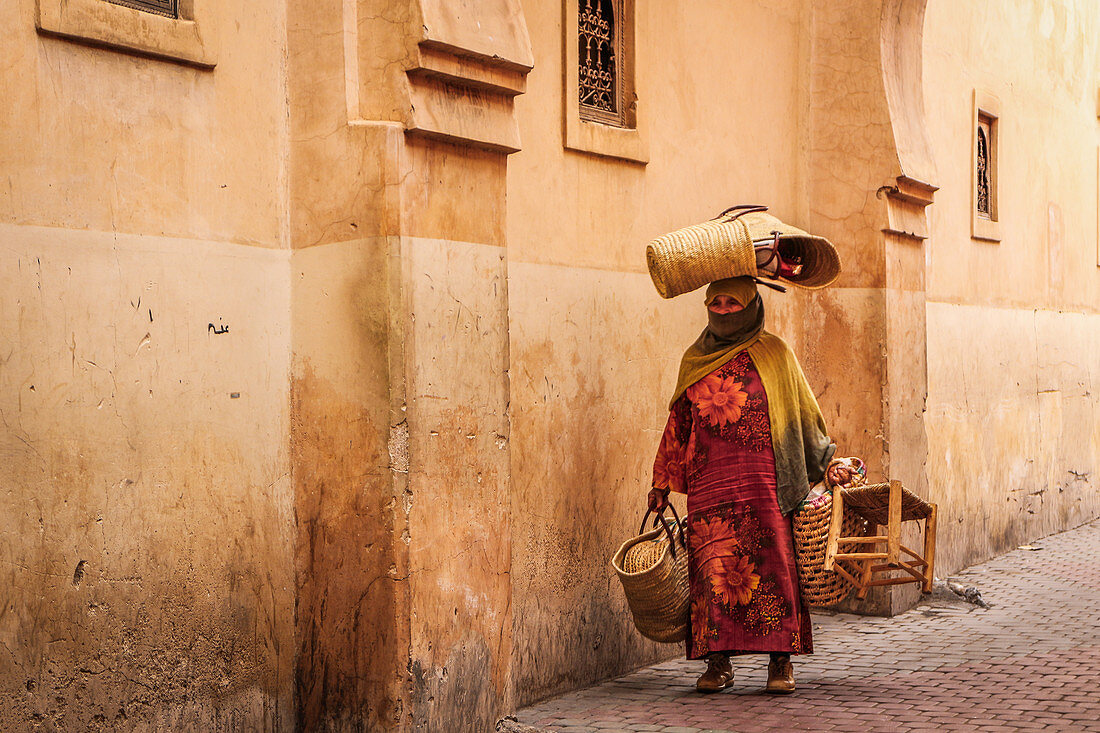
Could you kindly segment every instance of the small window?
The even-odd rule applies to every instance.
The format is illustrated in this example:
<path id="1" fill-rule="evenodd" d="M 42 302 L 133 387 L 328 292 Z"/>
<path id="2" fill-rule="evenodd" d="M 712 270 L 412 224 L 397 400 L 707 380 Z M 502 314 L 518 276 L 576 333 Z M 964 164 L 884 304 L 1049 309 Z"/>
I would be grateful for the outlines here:
<path id="1" fill-rule="evenodd" d="M 564 147 L 569 150 L 645 165 L 648 160 L 648 147 L 644 130 L 645 120 L 639 113 L 639 97 L 635 69 L 635 34 L 645 32 L 636 25 L 639 20 L 644 23 L 645 17 L 636 18 L 636 0 L 563 0 L 563 60 L 565 75 L 563 90 Z"/>
<path id="2" fill-rule="evenodd" d="M 578 23 L 578 67 L 580 113 L 582 118 L 624 127 L 621 63 L 623 35 L 621 31 L 622 0 L 580 0 Z"/>
<path id="3" fill-rule="evenodd" d="M 999 207 L 998 203 L 999 131 L 1000 104 L 996 97 L 986 92 L 975 90 L 972 121 L 972 185 L 971 194 L 972 206 L 971 216 L 972 238 L 986 241 L 997 242 L 1001 240 Z"/>
<path id="4" fill-rule="evenodd" d="M 179 18 L 179 10 L 178 6 L 179 0 L 107 0 L 111 3 L 134 9 L 156 14 L 171 18 Z"/>

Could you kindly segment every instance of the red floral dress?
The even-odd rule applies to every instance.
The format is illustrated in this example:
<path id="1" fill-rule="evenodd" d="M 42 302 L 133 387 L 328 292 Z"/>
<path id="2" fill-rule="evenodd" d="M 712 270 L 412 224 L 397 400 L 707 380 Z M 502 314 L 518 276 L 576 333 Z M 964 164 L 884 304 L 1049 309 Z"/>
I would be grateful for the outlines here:
<path id="1" fill-rule="evenodd" d="M 691 624 L 687 645 L 687 658 L 698 659 L 716 651 L 737 654 L 771 652 L 812 654 L 812 635 L 809 615 L 800 593 L 789 519 L 781 514 L 776 496 L 775 463 L 770 433 L 767 396 L 747 350 L 740 353 L 732 360 L 693 385 L 673 405 L 655 463 L 653 486 L 687 494 Z"/>

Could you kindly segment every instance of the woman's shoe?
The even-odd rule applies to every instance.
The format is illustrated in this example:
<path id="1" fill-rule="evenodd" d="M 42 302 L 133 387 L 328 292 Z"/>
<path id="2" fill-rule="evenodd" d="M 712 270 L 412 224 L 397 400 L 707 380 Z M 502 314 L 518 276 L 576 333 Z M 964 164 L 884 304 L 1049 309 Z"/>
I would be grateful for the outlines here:
<path id="1" fill-rule="evenodd" d="M 708 666 L 706 671 L 701 675 L 696 684 L 697 690 L 701 692 L 715 692 L 723 690 L 733 684 L 734 674 L 729 657 L 724 655 L 713 655 L 707 659 Z"/>
<path id="2" fill-rule="evenodd" d="M 792 665 L 789 655 L 772 658 L 769 664 L 769 673 L 766 692 L 776 694 L 791 694 L 795 689 L 795 684 Z"/>

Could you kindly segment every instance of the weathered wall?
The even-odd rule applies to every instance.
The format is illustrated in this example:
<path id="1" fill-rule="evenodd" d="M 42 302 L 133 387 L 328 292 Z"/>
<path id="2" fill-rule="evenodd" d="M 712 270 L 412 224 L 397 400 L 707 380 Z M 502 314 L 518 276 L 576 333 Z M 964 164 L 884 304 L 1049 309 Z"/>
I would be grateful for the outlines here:
<path id="1" fill-rule="evenodd" d="M 0 727 L 6 730 L 187 729 L 285 728 L 293 718 L 293 511 L 288 454 L 289 285 L 287 257 L 279 248 L 284 210 L 279 198 L 283 133 L 282 13 L 258 2 L 217 8 L 222 53 L 214 72 L 95 48 L 35 33 L 35 0 L 19 0 L 0 7 L 0 171 L 0 466 Z"/>
<path id="2" fill-rule="evenodd" d="M 1087 0 L 952 3 L 931 1 L 925 31 L 925 99 L 941 189 L 932 208 L 932 238 L 928 258 L 928 474 L 932 496 L 942 503 L 940 567 L 949 571 L 996 554 L 1032 538 L 1070 527 L 1100 514 L 1100 270 L 1097 266 L 1097 107 L 1100 84 L 1100 7 Z M 994 94 L 1001 101 L 999 186 L 1002 241 L 997 243 L 970 239 L 972 96 L 975 87 Z"/>

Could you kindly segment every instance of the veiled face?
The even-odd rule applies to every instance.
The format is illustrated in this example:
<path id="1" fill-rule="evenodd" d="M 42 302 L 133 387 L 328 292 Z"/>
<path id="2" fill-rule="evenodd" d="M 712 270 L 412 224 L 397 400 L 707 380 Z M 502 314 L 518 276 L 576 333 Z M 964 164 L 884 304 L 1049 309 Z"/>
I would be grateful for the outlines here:
<path id="1" fill-rule="evenodd" d="M 715 296 L 708 306 L 708 310 L 716 314 L 724 315 L 737 312 L 742 310 L 743 306 L 730 296 L 722 294 Z"/>

